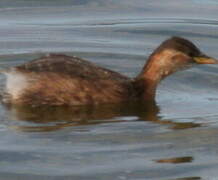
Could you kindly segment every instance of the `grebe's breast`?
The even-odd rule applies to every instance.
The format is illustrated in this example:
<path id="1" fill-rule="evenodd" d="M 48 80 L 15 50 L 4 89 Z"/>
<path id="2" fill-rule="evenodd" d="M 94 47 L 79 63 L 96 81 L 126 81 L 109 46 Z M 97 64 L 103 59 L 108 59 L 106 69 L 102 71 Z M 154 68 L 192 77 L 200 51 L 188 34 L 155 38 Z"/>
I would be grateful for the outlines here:
<path id="1" fill-rule="evenodd" d="M 57 54 L 51 54 L 49 55 L 12 68 L 5 72 L 7 78 L 6 89 L 9 98 L 7 98 L 9 103 L 16 104 L 26 104 L 39 105 L 43 104 L 58 105 L 64 105 L 62 104 L 71 105 L 92 104 L 109 103 L 120 102 L 127 99 L 131 90 L 131 81 L 129 78 L 118 73 L 98 66 L 93 63 L 87 61 L 80 58 Z"/>

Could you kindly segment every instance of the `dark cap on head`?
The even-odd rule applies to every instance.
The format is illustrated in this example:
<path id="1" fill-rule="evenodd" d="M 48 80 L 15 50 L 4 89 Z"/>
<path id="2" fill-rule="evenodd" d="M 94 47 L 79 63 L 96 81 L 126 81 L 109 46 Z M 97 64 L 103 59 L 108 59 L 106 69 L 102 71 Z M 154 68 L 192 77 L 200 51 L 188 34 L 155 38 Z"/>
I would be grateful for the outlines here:
<path id="1" fill-rule="evenodd" d="M 202 55 L 201 51 L 191 42 L 189 40 L 179 37 L 178 37 L 174 36 L 176 37 L 171 37 L 171 38 L 163 42 L 155 52 L 158 52 L 164 49 L 172 49 L 183 52 L 185 54 L 191 57 L 198 56 Z"/>

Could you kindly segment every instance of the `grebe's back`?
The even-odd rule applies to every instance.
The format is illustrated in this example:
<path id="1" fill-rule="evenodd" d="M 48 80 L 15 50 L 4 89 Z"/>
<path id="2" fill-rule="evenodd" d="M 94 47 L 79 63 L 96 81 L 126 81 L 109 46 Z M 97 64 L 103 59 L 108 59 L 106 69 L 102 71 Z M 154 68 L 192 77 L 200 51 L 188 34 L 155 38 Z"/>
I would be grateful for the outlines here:
<path id="1" fill-rule="evenodd" d="M 129 78 L 118 73 L 98 66 L 90 62 L 74 56 L 69 56 L 58 54 L 51 54 L 12 68 L 4 72 L 7 78 L 6 88 L 5 90 L 7 95 L 4 101 L 7 103 L 18 104 L 43 105 L 43 104 L 54 105 L 72 105 L 91 104 L 112 103 L 121 102 L 129 95 L 131 87 L 129 83 L 130 79 Z"/>

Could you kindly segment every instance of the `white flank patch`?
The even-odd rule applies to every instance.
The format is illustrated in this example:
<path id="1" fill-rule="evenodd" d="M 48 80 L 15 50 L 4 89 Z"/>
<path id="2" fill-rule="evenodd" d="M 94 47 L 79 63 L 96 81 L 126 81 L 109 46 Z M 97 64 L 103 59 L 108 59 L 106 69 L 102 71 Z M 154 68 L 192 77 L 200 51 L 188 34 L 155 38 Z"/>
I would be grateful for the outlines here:
<path id="1" fill-rule="evenodd" d="M 4 72 L 4 73 L 6 76 L 6 89 L 5 89 L 8 94 L 14 99 L 18 98 L 19 96 L 26 87 L 27 87 L 28 83 L 27 79 L 23 74 L 18 72 L 14 70 L 12 70 L 8 72 Z"/>

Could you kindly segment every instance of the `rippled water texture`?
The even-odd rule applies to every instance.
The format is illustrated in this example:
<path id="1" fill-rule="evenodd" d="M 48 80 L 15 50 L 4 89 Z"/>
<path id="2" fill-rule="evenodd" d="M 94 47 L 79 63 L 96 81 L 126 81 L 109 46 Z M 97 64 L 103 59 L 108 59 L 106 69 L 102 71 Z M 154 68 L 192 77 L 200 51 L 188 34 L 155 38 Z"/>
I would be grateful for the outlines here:
<path id="1" fill-rule="evenodd" d="M 157 103 L 151 105 L 129 104 L 116 106 L 106 105 L 99 107 L 80 107 L 57 108 L 45 107 L 41 108 L 0 106 L 0 179 L 9 180 L 13 179 L 26 180 L 35 180 L 42 179 L 50 180 L 65 179 L 84 180 L 203 180 L 214 180 L 218 179 L 218 66 L 204 66 L 196 67 L 176 74 L 163 81 L 158 89 Z M 38 57 L 49 52 L 62 52 L 79 56 L 103 66 L 133 77 L 139 72 L 149 54 L 165 39 L 171 36 L 180 36 L 190 39 L 202 49 L 207 54 L 218 58 L 218 18 L 217 14 L 218 4 L 216 0 L 185 0 L 181 1 L 169 0 L 162 1 L 124 0 L 71 0 L 52 0 L 16 0 L 12 1 L 0 0 L 0 69 L 16 65 Z M 0 86 L 4 85 L 4 77 L 0 74 Z"/>

